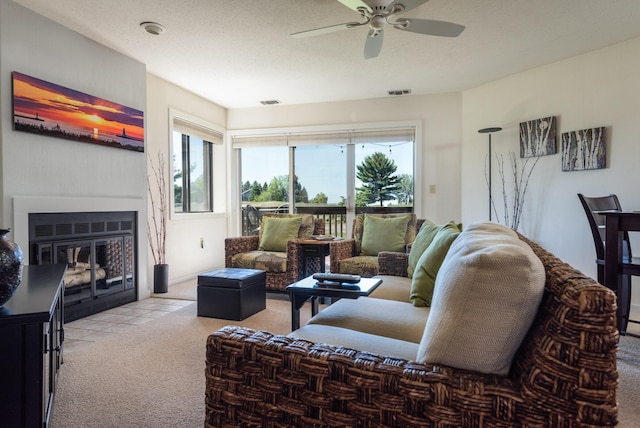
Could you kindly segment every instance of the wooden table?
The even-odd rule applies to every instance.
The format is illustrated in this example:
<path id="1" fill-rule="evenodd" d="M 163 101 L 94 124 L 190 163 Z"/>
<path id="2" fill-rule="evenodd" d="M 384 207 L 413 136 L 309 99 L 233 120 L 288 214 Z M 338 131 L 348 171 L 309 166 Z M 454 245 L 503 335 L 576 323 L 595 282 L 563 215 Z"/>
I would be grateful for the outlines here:
<path id="1" fill-rule="evenodd" d="M 605 274 L 604 279 L 605 285 L 616 293 L 618 299 L 617 316 L 617 323 L 618 329 L 622 334 L 626 331 L 625 327 L 627 322 L 625 310 L 629 305 L 630 299 L 630 291 L 626 289 L 622 285 L 622 259 L 623 255 L 622 246 L 623 236 L 624 232 L 635 231 L 640 231 L 640 212 L 604 212 L 605 220 L 605 255 L 604 268 Z"/>
<path id="2" fill-rule="evenodd" d="M 330 253 L 330 247 L 329 243 L 333 240 L 325 240 L 303 239 L 300 242 L 304 268 L 304 275 L 307 276 L 317 272 L 325 272 L 325 259 Z M 312 263 L 315 265 L 310 269 Z"/>
<path id="3" fill-rule="evenodd" d="M 344 284 L 340 287 L 326 286 L 317 285 L 317 280 L 313 279 L 312 275 L 286 287 L 290 295 L 291 305 L 291 309 L 292 331 L 300 328 L 300 309 L 307 300 L 311 299 L 312 309 L 312 316 L 318 313 L 317 297 L 329 297 L 332 299 L 347 298 L 356 299 L 362 296 L 367 296 L 382 283 L 382 280 L 377 278 L 362 278 L 358 284 Z"/>

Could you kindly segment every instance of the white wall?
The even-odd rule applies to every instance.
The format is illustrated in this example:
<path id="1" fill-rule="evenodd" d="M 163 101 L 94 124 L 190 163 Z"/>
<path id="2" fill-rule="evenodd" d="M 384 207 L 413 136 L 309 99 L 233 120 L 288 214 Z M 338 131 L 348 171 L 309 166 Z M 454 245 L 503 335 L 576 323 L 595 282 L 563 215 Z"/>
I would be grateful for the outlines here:
<path id="1" fill-rule="evenodd" d="M 629 41 L 515 75 L 463 92 L 462 169 L 462 219 L 465 224 L 475 220 L 488 218 L 488 192 L 484 177 L 484 166 L 488 145 L 488 136 L 476 132 L 482 128 L 496 125 L 505 129 L 493 135 L 493 152 L 507 154 L 510 150 L 519 153 L 518 126 L 520 122 L 555 115 L 558 120 L 558 143 L 562 132 L 605 126 L 607 142 L 607 169 L 567 172 L 561 172 L 560 144 L 557 154 L 543 157 L 532 175 L 520 231 L 536 241 L 565 261 L 590 276 L 596 277 L 595 250 L 585 214 L 577 197 L 577 193 L 593 196 L 617 193 L 625 210 L 640 210 L 640 194 L 637 190 L 640 173 L 637 162 L 640 158 L 640 121 L 637 117 L 640 113 L 640 38 Z M 493 174 L 493 197 L 501 194 L 498 176 Z M 633 299 L 634 311 L 638 311 L 639 296 L 636 292 Z M 640 235 L 634 240 L 640 243 Z"/>
<path id="2" fill-rule="evenodd" d="M 226 182 L 226 167 L 228 159 L 214 159 L 217 175 L 214 181 L 214 189 L 216 208 L 222 202 L 223 206 L 220 214 L 192 214 L 171 216 L 167 228 L 167 262 L 169 266 L 169 279 L 171 284 L 195 277 L 199 273 L 218 268 L 224 267 L 224 240 L 227 236 L 227 227 L 228 215 L 226 208 L 227 192 L 229 187 Z M 148 102 L 147 117 L 147 153 L 156 165 L 158 152 L 162 152 L 168 169 L 167 174 L 171 178 L 170 165 L 169 107 L 173 108 L 197 118 L 224 128 L 226 121 L 226 110 L 153 75 L 148 74 L 147 79 L 147 98 Z M 149 254 L 148 266 L 149 272 L 152 272 L 153 260 Z M 205 240 L 205 248 L 201 248 L 200 243 L 201 238 Z"/>
<path id="3" fill-rule="evenodd" d="M 421 169 L 423 183 L 422 206 L 417 208 L 423 217 L 439 222 L 445 222 L 452 219 L 459 221 L 460 215 L 460 157 L 461 135 L 461 93 L 450 93 L 427 96 L 408 96 L 368 100 L 287 106 L 283 105 L 244 109 L 231 109 L 228 113 L 227 129 L 231 130 L 343 124 L 416 120 L 422 121 L 422 141 L 418 141 L 422 149 L 422 156 L 417 163 Z M 436 192 L 432 194 L 428 191 L 430 185 L 435 185 Z"/>
<path id="4" fill-rule="evenodd" d="M 28 207 L 39 210 L 78 211 L 97 211 L 112 207 L 139 212 L 139 226 L 143 226 L 146 218 L 146 158 L 144 153 L 14 131 L 12 125 L 12 89 L 11 72 L 16 71 L 140 110 L 146 111 L 145 65 L 94 42 L 9 0 L 0 0 L 0 88 L 1 158 L 2 162 L 0 192 L 2 207 L 0 214 L 0 225 L 12 227 L 14 239 L 28 252 L 27 220 L 14 218 L 14 214 Z M 143 227 L 138 239 L 138 254 L 140 261 L 147 258 L 147 242 Z M 146 269 L 138 269 L 141 297 L 148 296 Z"/>

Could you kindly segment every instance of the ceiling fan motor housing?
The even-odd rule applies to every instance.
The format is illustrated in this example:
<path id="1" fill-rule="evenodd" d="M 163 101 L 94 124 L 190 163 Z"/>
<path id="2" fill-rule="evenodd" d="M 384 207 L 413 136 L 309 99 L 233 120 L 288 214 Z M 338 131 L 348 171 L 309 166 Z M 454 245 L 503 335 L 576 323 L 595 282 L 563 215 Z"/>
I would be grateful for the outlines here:
<path id="1" fill-rule="evenodd" d="M 374 15 L 371 19 L 369 23 L 370 27 L 375 30 L 382 30 L 386 23 L 386 17 L 379 15 Z"/>

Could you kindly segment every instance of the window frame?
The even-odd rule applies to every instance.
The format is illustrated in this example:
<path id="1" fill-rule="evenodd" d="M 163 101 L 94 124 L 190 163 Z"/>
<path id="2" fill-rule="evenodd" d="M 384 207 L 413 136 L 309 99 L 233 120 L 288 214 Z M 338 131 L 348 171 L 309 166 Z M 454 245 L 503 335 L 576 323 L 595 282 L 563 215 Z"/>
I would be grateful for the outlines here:
<path id="1" fill-rule="evenodd" d="M 224 142 L 226 135 L 226 129 L 213 123 L 173 108 L 169 108 L 169 121 L 170 186 L 169 192 L 170 202 L 170 219 L 187 219 L 217 217 L 226 212 L 226 192 L 224 186 L 226 174 L 226 154 Z M 180 133 L 180 146 L 183 151 L 185 146 L 182 136 L 187 135 L 194 136 L 207 142 L 209 149 L 208 158 L 210 162 L 208 173 L 208 184 L 211 209 L 204 211 L 176 211 L 175 207 L 174 174 L 174 149 L 175 145 L 174 136 L 176 132 Z M 184 183 L 189 175 L 183 173 L 182 182 L 183 193 L 189 188 Z M 188 155 L 186 160 L 183 152 L 181 152 L 183 168 L 185 163 L 189 164 Z M 185 195 L 183 194 L 183 204 Z"/>
<path id="2" fill-rule="evenodd" d="M 377 131 L 388 129 L 410 128 L 414 129 L 413 177 L 414 181 L 413 188 L 413 212 L 420 217 L 422 212 L 423 186 L 423 174 L 421 166 L 422 162 L 422 120 L 408 120 L 405 121 L 361 123 L 295 127 L 236 130 L 229 130 L 227 136 L 233 160 L 232 188 L 236 191 L 232 193 L 231 210 L 234 214 L 232 222 L 234 228 L 241 233 L 241 223 L 238 219 L 240 215 L 242 180 L 241 173 L 239 149 L 253 145 L 248 141 L 255 139 L 269 140 L 270 142 L 256 145 L 268 145 L 284 136 L 284 145 L 288 145 L 289 136 L 294 135 L 314 134 L 347 132 L 354 133 Z M 349 160 L 349 168 L 347 178 L 354 181 L 346 184 L 355 188 L 355 158 Z M 294 173 L 293 157 L 290 150 L 289 160 L 290 164 L 289 176 L 292 177 Z M 290 177 L 290 194 L 292 194 L 292 182 Z M 348 203 L 355 205 L 355 201 L 349 201 Z"/>
<path id="3" fill-rule="evenodd" d="M 192 134 L 174 130 L 174 137 L 178 131 L 181 135 L 182 159 L 182 210 L 175 213 L 180 214 L 188 214 L 209 213 L 214 212 L 213 189 L 213 178 L 212 174 L 213 164 L 213 142 L 203 139 L 197 139 L 202 142 L 203 177 L 208 178 L 210 183 L 206 183 L 206 191 L 204 196 L 208 201 L 209 209 L 201 210 L 196 211 L 192 209 L 192 193 L 191 188 L 192 180 L 190 167 L 192 160 L 192 155 L 195 149 L 191 145 L 191 139 L 196 136 Z M 176 210 L 175 194 L 173 200 L 173 208 Z"/>

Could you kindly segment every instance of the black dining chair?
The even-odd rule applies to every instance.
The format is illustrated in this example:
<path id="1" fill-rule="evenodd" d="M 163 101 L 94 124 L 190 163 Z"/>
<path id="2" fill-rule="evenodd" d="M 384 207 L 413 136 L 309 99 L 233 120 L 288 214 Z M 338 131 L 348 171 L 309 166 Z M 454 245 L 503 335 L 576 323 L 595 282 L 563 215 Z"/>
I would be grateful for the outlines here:
<path id="1" fill-rule="evenodd" d="M 604 270 L 605 248 L 604 244 L 605 236 L 605 217 L 603 214 L 607 212 L 621 212 L 622 210 L 619 200 L 615 194 L 611 194 L 607 196 L 591 197 L 587 197 L 579 193 L 578 196 L 587 216 L 596 249 L 597 279 L 599 283 L 604 284 Z M 623 254 L 622 267 L 621 286 L 616 288 L 618 303 L 622 309 L 622 329 L 621 334 L 626 334 L 627 322 L 640 323 L 640 321 L 630 320 L 629 318 L 631 299 L 631 276 L 640 276 L 640 257 L 632 257 L 631 247 L 628 232 L 623 232 L 622 249 Z"/>

